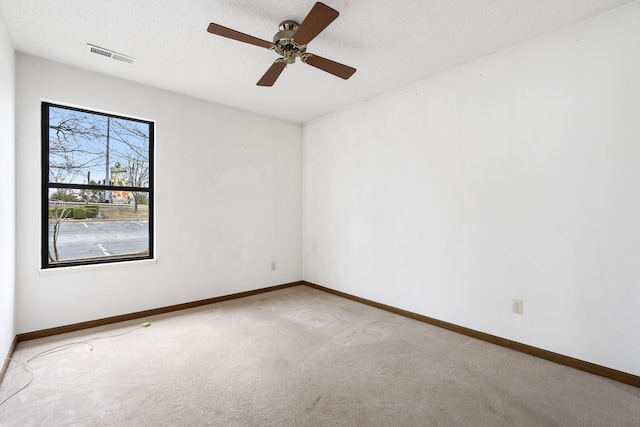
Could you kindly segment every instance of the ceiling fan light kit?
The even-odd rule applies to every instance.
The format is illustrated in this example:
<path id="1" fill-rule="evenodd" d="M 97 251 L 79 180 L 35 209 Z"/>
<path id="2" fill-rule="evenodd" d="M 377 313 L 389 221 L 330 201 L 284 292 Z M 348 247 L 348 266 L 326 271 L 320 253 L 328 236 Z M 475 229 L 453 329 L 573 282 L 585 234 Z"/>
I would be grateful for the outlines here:
<path id="1" fill-rule="evenodd" d="M 291 20 L 283 21 L 279 27 L 279 31 L 273 36 L 273 43 L 212 23 L 210 24 L 207 31 L 213 34 L 272 50 L 278 53 L 281 57 L 276 60 L 258 82 L 257 86 L 272 86 L 287 65 L 295 63 L 296 58 L 300 58 L 302 62 L 346 80 L 355 73 L 356 69 L 307 52 L 307 44 L 312 40 L 339 16 L 339 12 L 318 1 L 305 18 L 301 24 Z"/>

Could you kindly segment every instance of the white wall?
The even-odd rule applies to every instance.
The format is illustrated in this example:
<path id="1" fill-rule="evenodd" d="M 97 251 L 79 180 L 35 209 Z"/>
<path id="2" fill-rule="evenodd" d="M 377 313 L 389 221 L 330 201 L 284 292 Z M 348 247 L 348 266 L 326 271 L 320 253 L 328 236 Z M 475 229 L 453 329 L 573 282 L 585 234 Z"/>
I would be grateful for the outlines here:
<path id="1" fill-rule="evenodd" d="M 302 130 L 301 125 L 278 121 L 216 105 L 192 98 L 17 53 L 16 68 L 17 245 L 16 295 L 17 332 L 20 333 L 202 299 L 301 280 L 301 194 Z M 41 99 L 156 120 L 156 263 L 135 263 L 40 271 L 40 107 Z M 277 261 L 277 269 L 271 272 L 271 261 Z"/>
<path id="2" fill-rule="evenodd" d="M 640 374 L 640 71 L 640 2 L 628 6 L 304 125 L 303 279 L 404 309 L 630 373 Z M 511 314 L 511 298 L 524 299 L 524 315 Z"/>
<path id="3" fill-rule="evenodd" d="M 0 208 L 0 357 L 4 358 L 8 352 L 15 335 L 14 307 L 15 299 L 15 164 L 14 107 L 15 103 L 14 86 L 15 60 L 14 50 L 2 12 L 0 9 L 0 193 L 1 197 Z"/>

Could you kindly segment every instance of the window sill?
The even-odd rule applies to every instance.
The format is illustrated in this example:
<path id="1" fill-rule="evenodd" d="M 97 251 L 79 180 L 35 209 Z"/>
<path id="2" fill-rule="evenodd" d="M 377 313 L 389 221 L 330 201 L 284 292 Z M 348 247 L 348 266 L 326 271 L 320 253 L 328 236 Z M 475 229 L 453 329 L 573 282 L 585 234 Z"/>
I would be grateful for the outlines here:
<path id="1" fill-rule="evenodd" d="M 121 261 L 110 263 L 73 266 L 64 266 L 53 268 L 40 269 L 38 273 L 42 276 L 45 275 L 66 274 L 74 272 L 79 272 L 89 270 L 100 270 L 118 268 L 130 268 L 153 264 L 157 264 L 157 259 L 146 259 L 142 260 Z"/>

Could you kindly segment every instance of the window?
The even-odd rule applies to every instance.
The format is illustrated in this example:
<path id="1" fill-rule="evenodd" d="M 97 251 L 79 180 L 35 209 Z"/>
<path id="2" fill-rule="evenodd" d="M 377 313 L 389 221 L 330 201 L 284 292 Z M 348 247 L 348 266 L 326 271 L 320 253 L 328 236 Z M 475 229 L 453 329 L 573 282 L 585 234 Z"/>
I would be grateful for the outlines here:
<path id="1" fill-rule="evenodd" d="M 42 102 L 42 268 L 115 262 L 153 258 L 153 164 L 154 122 Z"/>

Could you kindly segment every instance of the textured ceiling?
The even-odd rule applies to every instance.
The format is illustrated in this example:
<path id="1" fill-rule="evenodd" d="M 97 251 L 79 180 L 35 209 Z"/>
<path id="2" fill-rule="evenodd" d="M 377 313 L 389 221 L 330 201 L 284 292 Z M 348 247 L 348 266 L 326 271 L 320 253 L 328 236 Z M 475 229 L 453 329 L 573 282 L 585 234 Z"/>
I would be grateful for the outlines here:
<path id="1" fill-rule="evenodd" d="M 358 70 L 349 80 L 342 80 L 300 62 L 287 67 L 274 86 L 269 88 L 255 86 L 257 81 L 277 57 L 276 52 L 209 34 L 205 29 L 212 22 L 270 41 L 280 22 L 290 19 L 301 22 L 316 1 L 310 0 L 66 0 L 0 0 L 0 4 L 16 50 L 56 61 L 163 88 L 249 111 L 301 123 L 368 99 L 601 13 L 633 1 L 622 0 L 324 0 L 326 4 L 338 10 L 341 15 L 309 44 L 308 51 L 354 67 Z M 87 53 L 86 42 L 137 58 L 136 64 L 131 65 Z"/>

